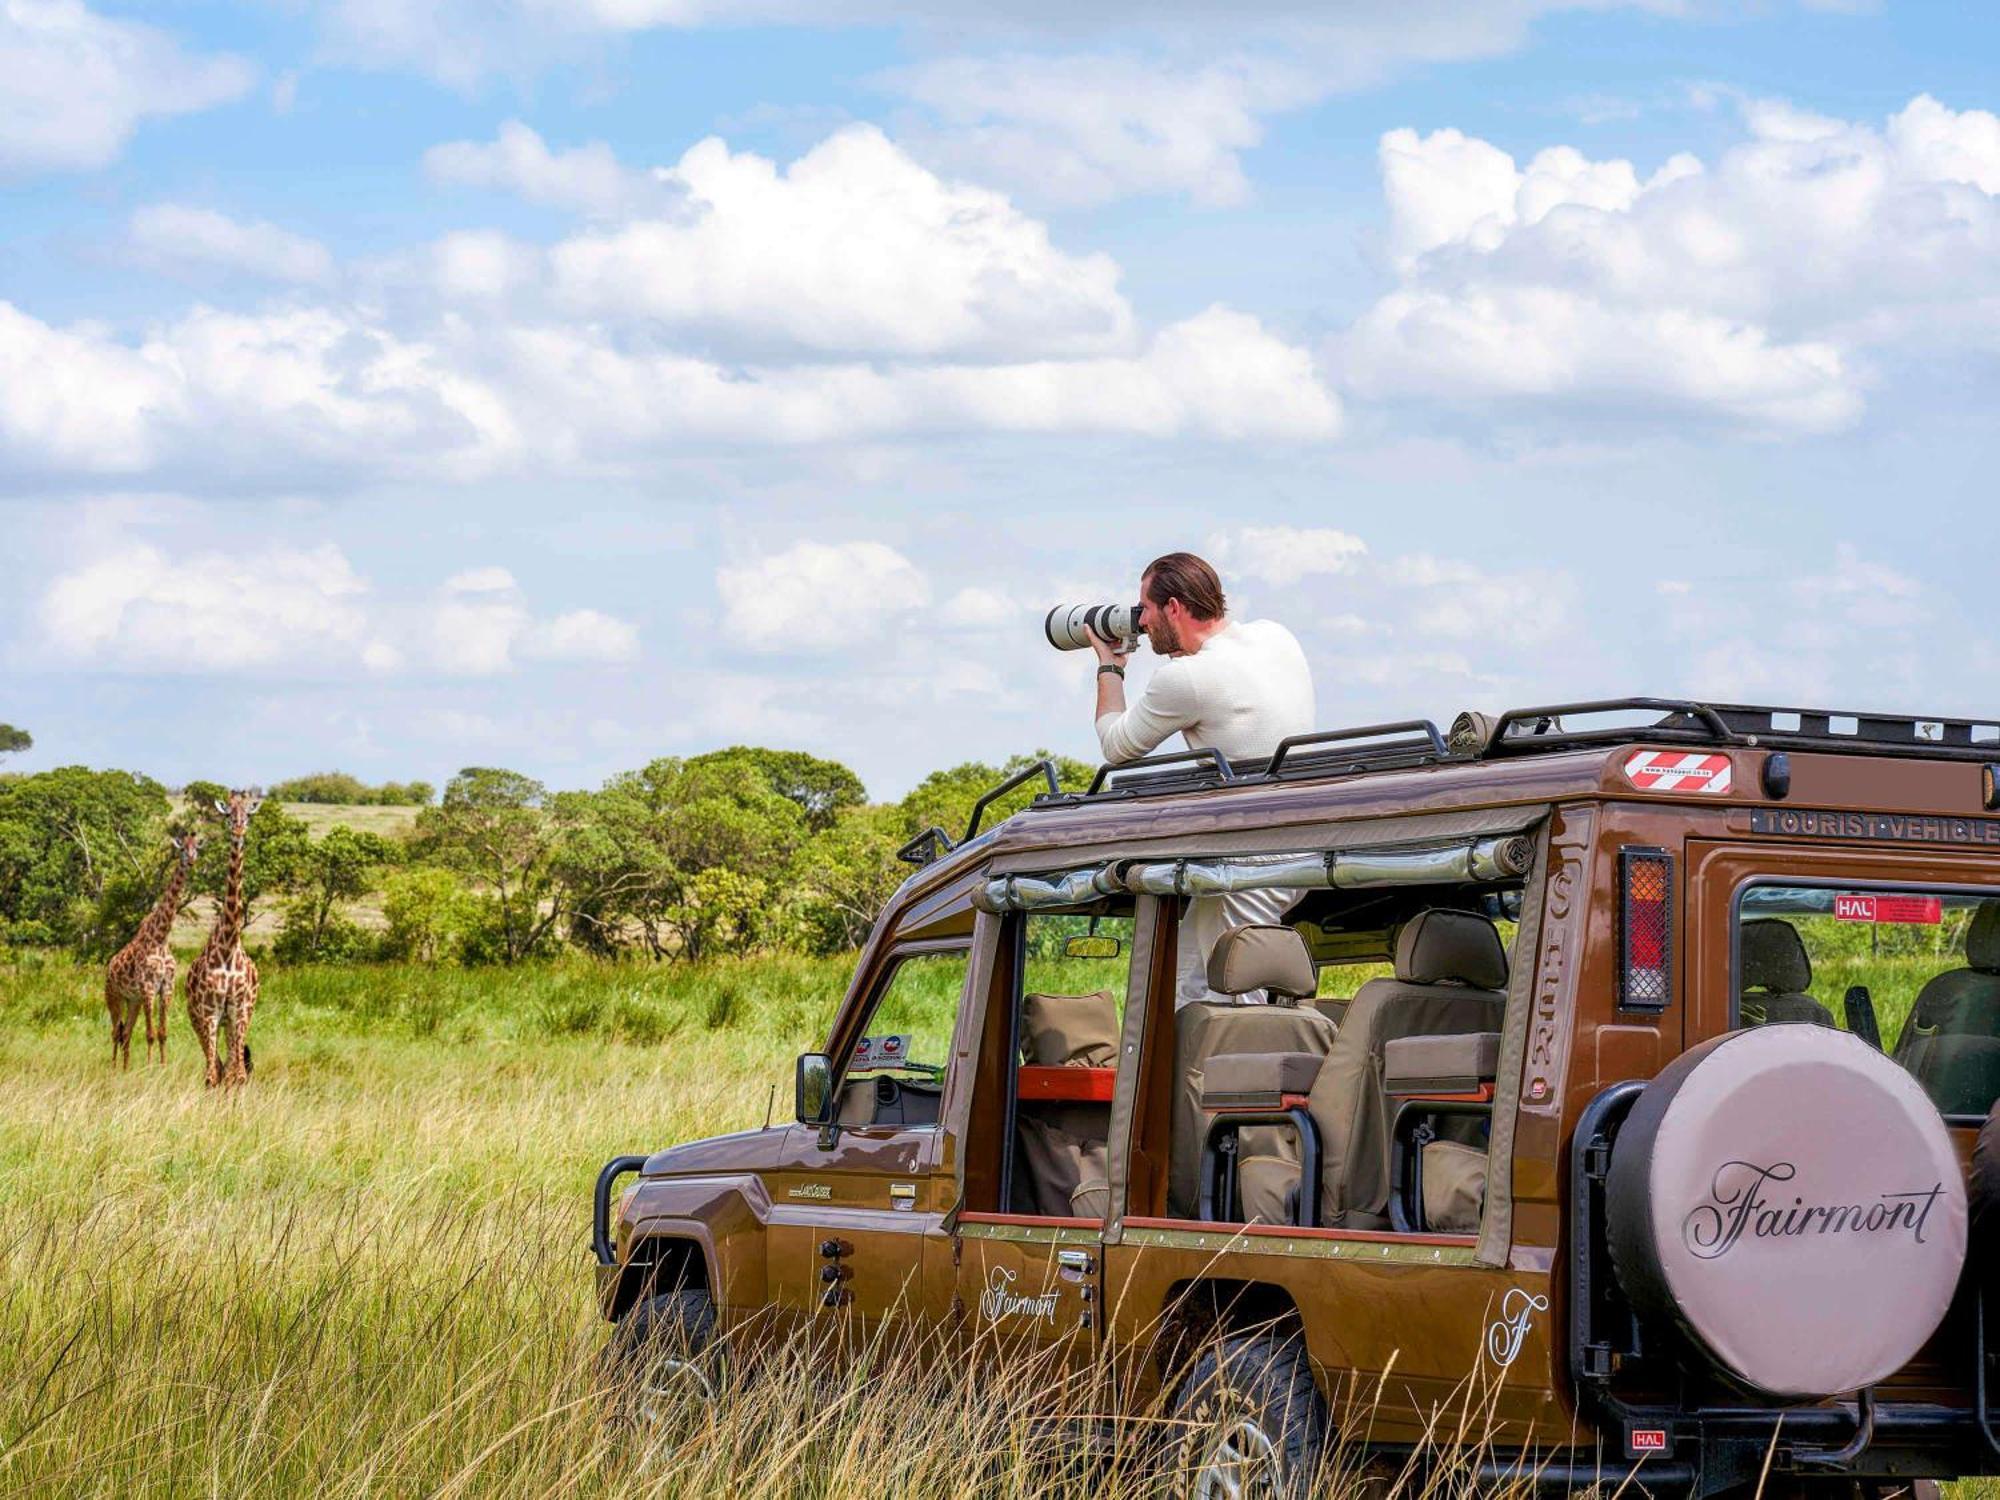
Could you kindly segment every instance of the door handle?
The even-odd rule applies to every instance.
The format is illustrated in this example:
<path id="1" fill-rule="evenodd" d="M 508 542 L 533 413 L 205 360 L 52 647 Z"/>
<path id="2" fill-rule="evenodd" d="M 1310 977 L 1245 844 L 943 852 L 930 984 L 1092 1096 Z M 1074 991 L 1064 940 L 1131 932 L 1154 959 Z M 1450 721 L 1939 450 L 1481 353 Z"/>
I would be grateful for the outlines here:
<path id="1" fill-rule="evenodd" d="M 1057 1261 L 1059 1272 L 1065 1279 L 1076 1281 L 1090 1274 L 1094 1269 L 1094 1260 L 1088 1251 L 1072 1249 L 1059 1250 Z"/>

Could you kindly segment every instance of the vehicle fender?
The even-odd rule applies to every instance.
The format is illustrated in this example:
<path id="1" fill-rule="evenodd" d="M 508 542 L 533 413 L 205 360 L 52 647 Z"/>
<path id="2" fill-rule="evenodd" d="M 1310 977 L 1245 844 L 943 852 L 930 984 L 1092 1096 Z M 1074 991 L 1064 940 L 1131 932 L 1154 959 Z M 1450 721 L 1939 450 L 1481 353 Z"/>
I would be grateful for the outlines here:
<path id="1" fill-rule="evenodd" d="M 768 1295 L 766 1234 L 771 1204 L 761 1177 L 755 1174 L 718 1175 L 643 1179 L 619 1208 L 621 1255 L 617 1273 L 603 1295 L 608 1316 L 638 1293 L 638 1285 L 657 1263 L 656 1252 L 660 1240 L 688 1242 L 700 1256 L 708 1288 L 718 1306 L 762 1306 Z"/>

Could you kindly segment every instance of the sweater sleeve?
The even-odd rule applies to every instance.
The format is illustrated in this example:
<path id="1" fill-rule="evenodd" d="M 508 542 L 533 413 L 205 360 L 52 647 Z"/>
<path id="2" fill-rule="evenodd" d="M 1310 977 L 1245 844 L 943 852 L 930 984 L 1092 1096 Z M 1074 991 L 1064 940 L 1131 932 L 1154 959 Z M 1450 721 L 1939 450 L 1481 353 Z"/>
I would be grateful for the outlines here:
<path id="1" fill-rule="evenodd" d="M 1119 714 L 1106 714 L 1098 719 L 1095 726 L 1106 762 L 1120 765 L 1151 753 L 1172 735 L 1199 721 L 1199 692 L 1191 660 L 1175 658 L 1162 663 L 1149 680 L 1138 701 Z"/>

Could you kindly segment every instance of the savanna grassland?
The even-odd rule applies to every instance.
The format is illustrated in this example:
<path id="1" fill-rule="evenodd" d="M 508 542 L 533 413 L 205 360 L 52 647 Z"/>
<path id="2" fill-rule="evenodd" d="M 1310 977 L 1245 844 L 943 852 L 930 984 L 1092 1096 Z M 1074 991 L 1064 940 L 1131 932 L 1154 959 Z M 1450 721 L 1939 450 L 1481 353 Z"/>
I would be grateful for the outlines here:
<path id="1" fill-rule="evenodd" d="M 692 1402 L 668 1415 L 669 1458 L 609 1418 L 587 1243 L 589 1187 L 607 1156 L 761 1123 L 789 1112 L 791 1058 L 817 1044 L 846 984 L 850 959 L 770 955 L 675 964 L 560 957 L 507 968 L 394 963 L 267 966 L 251 1086 L 231 1097 L 201 1089 L 197 1050 L 176 1001 L 168 1067 L 111 1068 L 99 966 L 51 956 L 0 967 L 0 1494 L 83 1496 L 733 1495 L 1154 1494 L 1161 1480 L 1142 1440 L 1164 1424 L 1143 1413 L 1109 1467 L 1063 1468 L 1077 1414 L 1107 1410 L 1103 1391 L 1040 1373 L 1003 1382 L 917 1347 L 835 1366 L 800 1350 L 725 1397 L 714 1420 Z M 1827 965 L 1825 996 L 1858 979 L 1874 987 L 1889 1035 L 1933 958 L 1856 952 Z M 1397 1486 L 1409 1496 L 1465 1494 L 1464 1469 Z"/>

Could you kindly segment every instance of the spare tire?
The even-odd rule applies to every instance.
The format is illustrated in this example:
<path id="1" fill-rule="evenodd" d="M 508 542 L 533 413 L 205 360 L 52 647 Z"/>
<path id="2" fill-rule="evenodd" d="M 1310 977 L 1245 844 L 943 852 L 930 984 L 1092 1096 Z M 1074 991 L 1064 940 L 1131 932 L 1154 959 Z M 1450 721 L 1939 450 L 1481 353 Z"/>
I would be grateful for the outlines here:
<path id="1" fill-rule="evenodd" d="M 1978 1257 L 1976 1264 L 1983 1275 L 1990 1277 L 1995 1260 L 1994 1251 L 2000 1244 L 2000 1102 L 1995 1102 L 1977 1137 L 1973 1148 L 1969 1187 L 1971 1222 L 1971 1239 Z"/>
<path id="2" fill-rule="evenodd" d="M 1763 1397 L 1791 1400 L 1843 1395 L 1880 1381 L 1907 1363 L 1936 1329 L 1952 1299 L 1966 1254 L 1967 1196 L 1962 1171 L 1943 1121 L 1923 1090 L 1902 1067 L 1847 1033 L 1817 1026 L 1776 1024 L 1725 1034 L 1685 1052 L 1646 1086 L 1615 1139 L 1606 1192 L 1607 1236 L 1619 1285 L 1650 1327 L 1677 1329 L 1689 1351 L 1732 1384 Z"/>

